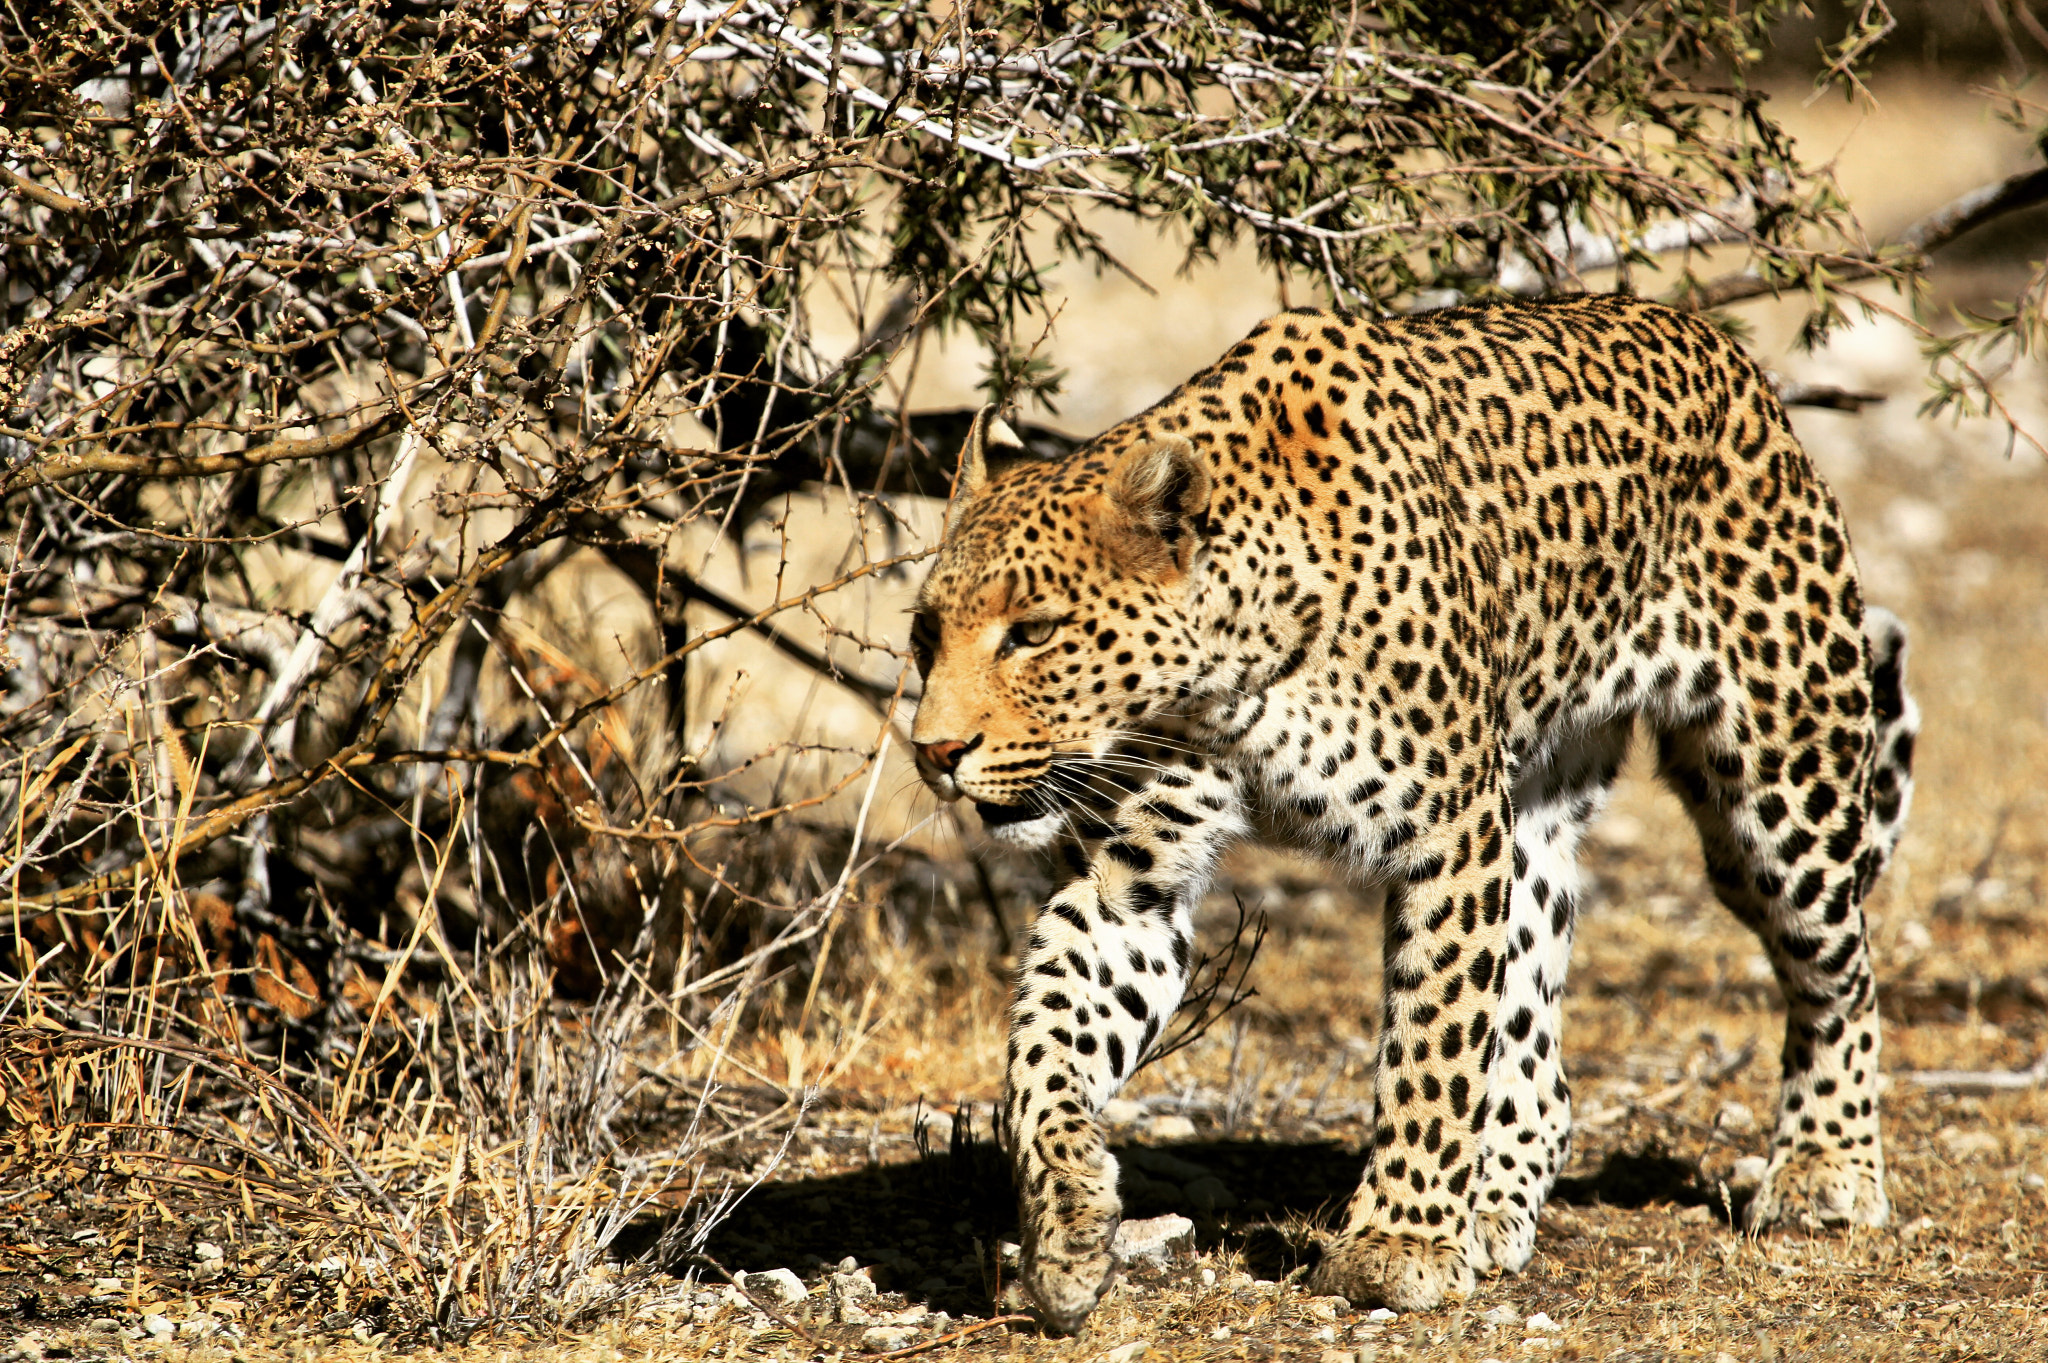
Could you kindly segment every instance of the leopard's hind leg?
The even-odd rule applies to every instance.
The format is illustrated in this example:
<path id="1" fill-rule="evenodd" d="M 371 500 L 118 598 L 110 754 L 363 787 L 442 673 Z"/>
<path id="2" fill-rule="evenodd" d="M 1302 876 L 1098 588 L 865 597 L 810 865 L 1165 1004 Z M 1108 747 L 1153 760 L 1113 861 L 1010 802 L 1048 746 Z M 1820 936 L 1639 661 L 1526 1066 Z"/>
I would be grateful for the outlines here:
<path id="1" fill-rule="evenodd" d="M 1897 838 L 1911 791 L 1910 764 L 1917 713 L 1903 687 L 1904 637 L 1895 620 L 1881 611 L 1864 618 L 1853 579 L 1809 569 L 1816 589 L 1797 594 L 1798 608 L 1763 620 L 1753 659 L 1733 651 L 1701 661 L 1672 689 L 1694 711 L 1689 722 L 1666 722 L 1658 739 L 1661 770 L 1697 822 L 1715 890 L 1724 903 L 1759 935 L 1786 999 L 1787 1015 L 1779 1112 L 1764 1180 L 1747 1213 L 1749 1226 L 1882 1224 L 1889 1218 L 1878 1111 L 1880 1026 L 1862 902 Z"/>

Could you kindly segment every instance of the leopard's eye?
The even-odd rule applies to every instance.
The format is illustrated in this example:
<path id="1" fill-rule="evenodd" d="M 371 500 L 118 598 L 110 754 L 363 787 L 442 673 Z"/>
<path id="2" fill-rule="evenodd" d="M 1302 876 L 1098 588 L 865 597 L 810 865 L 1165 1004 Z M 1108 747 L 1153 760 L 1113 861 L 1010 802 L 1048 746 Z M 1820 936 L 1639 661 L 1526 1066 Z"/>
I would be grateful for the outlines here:
<path id="1" fill-rule="evenodd" d="M 934 616 L 925 612 L 918 612 L 913 619 L 910 643 L 914 663 L 921 676 L 929 676 L 934 661 L 936 649 L 940 634 L 938 623 Z"/>
<path id="2" fill-rule="evenodd" d="M 1029 620 L 1016 622 L 1006 634 L 1000 653 L 1006 655 L 1022 648 L 1037 648 L 1049 642 L 1058 627 L 1058 622 L 1051 620 Z"/>

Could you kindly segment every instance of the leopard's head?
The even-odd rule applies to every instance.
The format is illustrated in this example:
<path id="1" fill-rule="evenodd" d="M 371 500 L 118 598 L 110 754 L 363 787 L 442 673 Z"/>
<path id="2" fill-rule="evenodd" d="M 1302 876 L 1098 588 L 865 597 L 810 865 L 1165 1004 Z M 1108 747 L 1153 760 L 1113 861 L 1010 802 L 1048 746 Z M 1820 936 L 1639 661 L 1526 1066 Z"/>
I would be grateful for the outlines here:
<path id="1" fill-rule="evenodd" d="M 972 799 L 992 834 L 1025 845 L 1040 845 L 1058 833 L 1071 801 L 1123 734 L 1173 706 L 1190 690 L 1197 653 L 1185 604 L 1197 559 L 1212 480 L 1186 439 L 1139 437 L 1110 450 L 1089 446 L 1058 462 L 1030 460 L 1014 434 L 985 408 L 968 436 L 941 546 L 919 599 L 911 638 L 924 689 L 912 732 L 921 776 L 943 800 Z"/>

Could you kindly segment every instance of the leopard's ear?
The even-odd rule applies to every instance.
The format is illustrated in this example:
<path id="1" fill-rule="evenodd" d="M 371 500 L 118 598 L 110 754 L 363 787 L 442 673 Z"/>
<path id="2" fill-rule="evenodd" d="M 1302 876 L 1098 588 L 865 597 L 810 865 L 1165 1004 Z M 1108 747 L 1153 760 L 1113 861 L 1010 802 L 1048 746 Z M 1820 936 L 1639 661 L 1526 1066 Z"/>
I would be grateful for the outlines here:
<path id="1" fill-rule="evenodd" d="M 1109 473 L 1105 491 L 1112 504 L 1139 526 L 1160 536 L 1178 548 L 1184 540 L 1195 539 L 1206 516 L 1211 489 L 1211 475 L 1189 442 L 1182 437 L 1166 437 L 1126 450 Z"/>
<path id="2" fill-rule="evenodd" d="M 1012 460 L 1029 456 L 1022 441 L 1007 423 L 1000 418 L 994 405 L 982 407 L 975 417 L 963 446 L 946 528 L 951 530 L 962 514 L 968 501 L 990 481 L 992 469 Z"/>

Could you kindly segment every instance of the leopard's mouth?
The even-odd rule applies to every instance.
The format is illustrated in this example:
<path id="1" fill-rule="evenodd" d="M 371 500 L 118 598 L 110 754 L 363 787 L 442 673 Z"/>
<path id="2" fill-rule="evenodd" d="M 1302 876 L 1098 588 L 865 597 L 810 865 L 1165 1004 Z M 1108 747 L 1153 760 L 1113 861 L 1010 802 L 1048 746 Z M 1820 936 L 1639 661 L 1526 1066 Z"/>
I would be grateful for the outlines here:
<path id="1" fill-rule="evenodd" d="M 973 806 L 985 825 L 992 829 L 1044 817 L 1048 811 L 1034 804 L 1005 805 L 976 800 Z"/>
<path id="2" fill-rule="evenodd" d="M 1066 801 L 1051 799 L 1044 781 L 1033 781 L 1002 793 L 1018 803 L 1000 802 L 970 797 L 987 835 L 998 842 L 1024 849 L 1043 849 L 1052 845 L 1068 826 L 1071 811 L 1061 807 Z"/>

